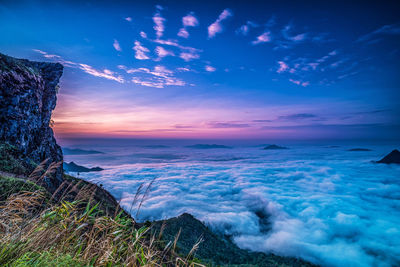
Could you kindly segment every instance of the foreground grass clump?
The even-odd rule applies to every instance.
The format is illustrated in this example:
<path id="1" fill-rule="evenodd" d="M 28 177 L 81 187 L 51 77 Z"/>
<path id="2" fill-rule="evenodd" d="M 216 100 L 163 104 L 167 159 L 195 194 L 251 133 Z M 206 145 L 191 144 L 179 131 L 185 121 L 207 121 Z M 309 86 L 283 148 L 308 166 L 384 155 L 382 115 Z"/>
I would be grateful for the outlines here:
<path id="1" fill-rule="evenodd" d="M 39 171 L 40 165 L 29 178 L 23 179 L 0 176 L 0 266 L 197 266 L 203 266 L 195 261 L 193 257 L 194 250 L 185 257 L 178 255 L 175 251 L 175 246 L 160 240 L 161 234 L 155 235 L 150 233 L 150 225 L 140 225 L 116 204 L 114 199 L 104 190 L 94 185 L 72 177 L 67 177 L 59 189 L 51 195 L 48 191 L 35 183 L 41 176 Z"/>
<path id="2" fill-rule="evenodd" d="M 10 195 L 0 206 L 0 266 L 166 266 L 171 265 L 184 266 L 195 265 L 187 258 L 181 258 L 176 255 L 167 247 L 162 248 L 162 243 L 149 234 L 149 227 L 136 228 L 134 219 L 124 216 L 121 211 L 114 217 L 100 215 L 98 204 L 92 205 L 90 201 L 85 205 L 80 201 L 63 201 L 58 204 L 54 204 L 44 210 L 40 208 L 46 200 L 46 196 L 41 191 L 27 192 Z"/>
<path id="3" fill-rule="evenodd" d="M 46 190 L 42 187 L 30 181 L 18 178 L 4 176 L 0 175 L 0 201 L 4 201 L 5 200 L 10 196 L 16 193 L 24 191 L 32 192 L 39 191 L 45 193 L 46 193 Z"/>

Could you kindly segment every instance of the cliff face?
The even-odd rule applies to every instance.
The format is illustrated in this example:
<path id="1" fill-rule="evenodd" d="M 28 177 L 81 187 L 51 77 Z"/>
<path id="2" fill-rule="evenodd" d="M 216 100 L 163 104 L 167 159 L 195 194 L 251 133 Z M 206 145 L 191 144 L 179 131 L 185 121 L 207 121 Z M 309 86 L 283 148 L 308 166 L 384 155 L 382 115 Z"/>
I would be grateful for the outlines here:
<path id="1" fill-rule="evenodd" d="M 63 72 L 63 66 L 57 63 L 35 62 L 13 58 L 0 53 L 0 142 L 10 144 L 16 150 L 20 160 L 24 161 L 28 167 L 28 171 L 32 170 L 36 164 L 48 159 L 47 166 L 54 162 L 61 162 L 63 158 L 62 151 L 57 144 L 50 126 L 52 112 L 56 105 L 57 93 L 59 80 Z M 56 171 L 53 177 L 46 177 L 45 183 L 49 189 L 56 188 L 62 181 L 62 164 Z"/>

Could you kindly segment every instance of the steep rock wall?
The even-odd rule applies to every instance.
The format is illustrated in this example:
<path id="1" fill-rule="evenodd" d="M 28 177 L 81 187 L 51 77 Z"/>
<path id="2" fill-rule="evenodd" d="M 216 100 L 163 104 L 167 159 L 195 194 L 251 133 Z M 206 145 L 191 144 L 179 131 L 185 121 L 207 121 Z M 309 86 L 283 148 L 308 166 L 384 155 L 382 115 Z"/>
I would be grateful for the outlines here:
<path id="1" fill-rule="evenodd" d="M 0 142 L 10 144 L 17 152 L 20 160 L 24 161 L 30 172 L 38 164 L 47 159 L 47 167 L 53 162 L 61 162 L 63 158 L 61 147 L 57 144 L 50 126 L 51 122 L 51 115 L 56 105 L 58 84 L 63 72 L 63 66 L 57 63 L 35 62 L 22 59 L 17 59 L 1 54 L 0 55 Z M 56 169 L 55 174 L 50 177 L 45 177 L 45 183 L 49 189 L 55 189 L 62 181 L 62 165 Z"/>

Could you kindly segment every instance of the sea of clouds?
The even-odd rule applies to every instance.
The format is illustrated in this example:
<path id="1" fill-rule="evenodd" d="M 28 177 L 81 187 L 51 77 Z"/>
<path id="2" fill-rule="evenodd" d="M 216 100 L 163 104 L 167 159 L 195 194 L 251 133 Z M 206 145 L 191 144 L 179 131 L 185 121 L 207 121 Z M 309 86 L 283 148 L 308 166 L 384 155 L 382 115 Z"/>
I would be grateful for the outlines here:
<path id="1" fill-rule="evenodd" d="M 372 152 L 349 152 L 346 147 L 331 148 L 324 146 L 313 147 L 299 146 L 284 150 L 269 151 L 250 146 L 228 149 L 217 149 L 199 150 L 180 147 L 140 148 L 133 152 L 129 149 L 111 150 L 102 155 L 67 156 L 67 159 L 91 166 L 99 165 L 107 169 L 103 172 L 80 174 L 83 178 L 101 184 L 115 196 L 122 199 L 122 205 L 139 220 L 155 220 L 173 217 L 188 212 L 217 231 L 231 235 L 235 243 L 242 248 L 258 251 L 271 252 L 281 255 L 296 256 L 326 266 L 400 266 L 400 166 L 371 163 L 390 151 L 390 147 L 374 147 Z M 143 184 L 138 199 L 136 190 Z M 145 199 L 139 210 L 140 201 L 145 194 Z M 146 195 L 147 185 L 152 182 L 151 187 Z"/>

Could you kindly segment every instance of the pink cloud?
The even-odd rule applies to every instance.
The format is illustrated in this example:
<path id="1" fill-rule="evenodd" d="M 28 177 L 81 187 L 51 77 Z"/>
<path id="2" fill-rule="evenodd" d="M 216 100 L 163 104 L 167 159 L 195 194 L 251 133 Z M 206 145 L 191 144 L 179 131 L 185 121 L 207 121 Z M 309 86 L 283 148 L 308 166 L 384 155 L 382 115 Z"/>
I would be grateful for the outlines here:
<path id="1" fill-rule="evenodd" d="M 187 30 L 185 29 L 187 28 L 181 28 L 178 33 L 177 35 L 183 38 L 188 38 L 189 36 L 189 34 Z"/>
<path id="2" fill-rule="evenodd" d="M 138 73 L 142 73 L 151 77 L 140 77 L 134 76 L 131 80 L 133 83 L 148 87 L 160 88 L 164 88 L 166 86 L 183 86 L 187 84 L 184 81 L 175 77 L 174 76 L 174 72 L 161 65 L 153 67 L 153 71 L 147 68 L 127 69 L 124 65 L 119 67 L 123 69 L 129 74 Z"/>
<path id="3" fill-rule="evenodd" d="M 190 13 L 182 18 L 182 24 L 183 26 L 179 31 L 177 35 L 183 38 L 188 38 L 189 36 L 189 32 L 187 31 L 187 27 L 196 27 L 200 24 L 199 23 L 193 12 Z"/>
<path id="4" fill-rule="evenodd" d="M 304 86 L 302 87 L 306 87 L 311 83 L 307 81 L 304 82 L 299 80 L 289 79 L 289 81 L 297 85 Z"/>
<path id="5" fill-rule="evenodd" d="M 131 17 L 127 17 L 123 19 L 127 20 L 125 21 L 131 22 L 132 20 L 132 18 Z"/>
<path id="6" fill-rule="evenodd" d="M 198 19 L 194 16 L 194 13 L 189 13 L 189 14 L 182 18 L 182 22 L 184 27 L 195 27 L 199 25 Z"/>
<path id="7" fill-rule="evenodd" d="M 140 34 L 141 37 L 145 39 L 147 39 L 147 34 L 145 32 L 141 31 Z"/>
<path id="8" fill-rule="evenodd" d="M 149 58 L 146 53 L 150 52 L 148 51 L 150 50 L 143 46 L 142 46 L 140 42 L 139 41 L 135 41 L 135 47 L 134 45 L 133 49 L 135 52 L 135 58 L 140 60 L 144 60 L 149 59 Z"/>
<path id="9" fill-rule="evenodd" d="M 290 68 L 289 67 L 286 63 L 282 61 L 278 61 L 279 67 L 277 71 L 277 73 L 281 73 L 286 71 Z"/>
<path id="10" fill-rule="evenodd" d="M 114 39 L 113 48 L 114 46 L 115 50 L 121 52 L 122 50 L 119 43 L 116 39 Z"/>
<path id="11" fill-rule="evenodd" d="M 167 50 L 160 46 L 157 46 L 155 50 L 155 51 L 159 58 L 162 58 L 168 56 L 174 56 L 175 54 L 171 51 Z"/>
<path id="12" fill-rule="evenodd" d="M 91 75 L 98 77 L 106 78 L 107 79 L 116 81 L 120 83 L 124 83 L 124 81 L 123 77 L 107 69 L 102 70 L 104 71 L 99 71 L 90 66 L 86 64 L 79 64 L 79 68 L 85 72 Z"/>
<path id="13" fill-rule="evenodd" d="M 214 38 L 217 33 L 221 33 L 223 30 L 223 28 L 221 22 L 231 16 L 233 16 L 233 14 L 229 9 L 225 9 L 219 16 L 217 20 L 208 27 L 208 38 Z"/>
<path id="14" fill-rule="evenodd" d="M 165 29 L 164 22 L 166 21 L 165 18 L 163 18 L 159 12 L 156 12 L 154 16 L 152 18 L 155 25 L 154 24 L 153 28 L 156 32 L 157 39 L 158 38 L 160 38 L 162 36 Z"/>
<path id="15" fill-rule="evenodd" d="M 183 60 L 187 62 L 192 60 L 194 59 L 198 59 L 201 57 L 198 54 L 189 52 L 184 52 L 180 53 L 179 57 L 183 59 Z"/>
<path id="16" fill-rule="evenodd" d="M 264 32 L 264 33 L 258 36 L 256 40 L 251 43 L 254 45 L 256 45 L 261 43 L 270 42 L 271 40 L 270 34 L 272 33 L 269 32 Z"/>
<path id="17" fill-rule="evenodd" d="M 206 71 L 209 72 L 215 72 L 216 70 L 216 68 L 209 65 L 206 65 L 205 68 Z"/>

